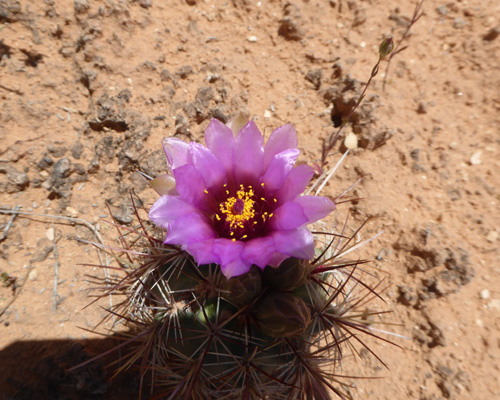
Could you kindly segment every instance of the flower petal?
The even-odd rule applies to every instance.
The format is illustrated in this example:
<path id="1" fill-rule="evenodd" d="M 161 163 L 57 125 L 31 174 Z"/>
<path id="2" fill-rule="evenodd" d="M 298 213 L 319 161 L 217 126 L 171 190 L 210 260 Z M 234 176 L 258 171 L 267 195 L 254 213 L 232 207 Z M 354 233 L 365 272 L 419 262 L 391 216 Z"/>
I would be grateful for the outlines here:
<path id="1" fill-rule="evenodd" d="M 178 196 L 163 195 L 154 203 L 149 212 L 149 217 L 152 222 L 166 229 L 168 229 L 170 223 L 176 219 L 197 212 L 196 208 L 183 200 Z"/>
<path id="2" fill-rule="evenodd" d="M 234 138 L 231 129 L 216 119 L 212 119 L 209 124 L 205 132 L 205 142 L 208 148 L 221 163 L 228 172 L 232 172 L 233 168 L 233 152 Z"/>
<path id="3" fill-rule="evenodd" d="M 272 236 L 275 244 L 276 252 L 287 255 L 303 259 L 311 259 L 314 255 L 314 241 L 311 233 L 305 226 L 297 229 L 281 231 L 276 231 L 272 233 Z"/>
<path id="4" fill-rule="evenodd" d="M 173 170 L 187 163 L 188 161 L 188 154 L 189 144 L 177 138 L 164 138 L 162 142 L 165 154 L 167 159 L 167 163 L 170 169 Z"/>
<path id="5" fill-rule="evenodd" d="M 266 189 L 273 192 L 282 187 L 288 175 L 292 169 L 300 152 L 298 149 L 288 149 L 274 156 L 269 165 L 262 179 Z"/>
<path id="6" fill-rule="evenodd" d="M 260 238 L 255 238 L 249 241 L 244 243 L 244 248 L 241 255 L 248 263 L 256 265 L 262 269 L 266 267 L 275 252 L 274 241 L 271 237 L 262 237 Z"/>
<path id="7" fill-rule="evenodd" d="M 283 151 L 289 149 L 297 149 L 298 145 L 297 136 L 295 128 L 291 124 L 287 124 L 278 128 L 272 132 L 265 146 L 264 153 L 264 167 L 266 170 L 272 160 L 274 156 Z"/>
<path id="8" fill-rule="evenodd" d="M 314 170 L 309 166 L 305 164 L 301 164 L 291 170 L 284 182 L 283 185 L 275 195 L 279 203 L 283 203 L 294 199 L 302 193 L 303 193 L 309 182 L 314 174 Z"/>
<path id="9" fill-rule="evenodd" d="M 205 147 L 192 141 L 189 148 L 189 156 L 192 163 L 200 175 L 204 182 L 206 187 L 209 188 L 216 186 L 221 186 L 226 180 L 226 171 L 224 167 L 216 157 Z"/>
<path id="10" fill-rule="evenodd" d="M 161 196 L 166 195 L 174 195 L 178 193 L 175 189 L 175 180 L 173 176 L 169 174 L 163 174 L 153 179 L 149 182 L 153 189 Z"/>
<path id="11" fill-rule="evenodd" d="M 229 278 L 243 274 L 249 271 L 251 267 L 249 263 L 244 261 L 241 256 L 244 245 L 243 242 L 220 238 L 215 240 L 214 241 L 213 252 L 217 255 L 220 261 L 221 269 L 226 278 Z"/>
<path id="12" fill-rule="evenodd" d="M 325 197 L 304 195 L 305 196 L 300 196 L 295 199 L 293 203 L 297 203 L 301 205 L 309 221 L 308 224 L 319 220 L 326 216 L 331 212 L 335 210 L 336 208 L 335 204 L 329 199 Z"/>
<path id="13" fill-rule="evenodd" d="M 176 182 L 176 189 L 182 199 L 194 206 L 204 211 L 208 211 L 208 206 L 205 195 L 205 184 L 201 176 L 192 164 L 186 164 L 177 168 L 173 171 Z"/>
<path id="14" fill-rule="evenodd" d="M 264 154 L 263 143 L 263 138 L 255 123 L 251 120 L 246 126 L 241 129 L 234 142 L 234 164 L 235 176 L 238 181 L 244 181 L 251 177 L 258 177 L 262 174 L 263 168 L 263 158 Z"/>
<path id="15" fill-rule="evenodd" d="M 279 230 L 288 230 L 297 228 L 309 222 L 309 221 L 301 205 L 297 203 L 293 202 L 287 202 L 281 206 L 276 209 L 273 213 L 274 214 L 271 218 L 271 228 Z"/>
<path id="16" fill-rule="evenodd" d="M 203 265 L 213 263 L 219 263 L 219 258 L 214 253 L 213 248 L 215 239 L 208 239 L 206 240 L 197 242 L 189 244 L 186 249 L 195 259 L 198 265 Z"/>
<path id="17" fill-rule="evenodd" d="M 212 227 L 209 223 L 206 218 L 198 214 L 190 214 L 178 218 L 169 224 L 164 242 L 167 244 L 177 244 L 182 246 L 187 249 L 191 244 L 209 239 L 214 239 L 216 235 Z"/>

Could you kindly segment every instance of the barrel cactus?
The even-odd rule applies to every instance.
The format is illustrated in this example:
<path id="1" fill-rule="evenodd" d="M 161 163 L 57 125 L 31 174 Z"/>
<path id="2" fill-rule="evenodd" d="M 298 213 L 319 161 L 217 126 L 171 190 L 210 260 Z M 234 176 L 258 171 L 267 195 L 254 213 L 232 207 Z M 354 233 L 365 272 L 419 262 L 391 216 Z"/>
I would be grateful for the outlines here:
<path id="1" fill-rule="evenodd" d="M 372 326 L 376 312 L 371 312 L 365 304 L 376 295 L 374 288 L 364 281 L 358 270 L 363 261 L 346 259 L 346 254 L 356 246 L 355 233 L 337 232 L 310 233 L 309 226 L 335 210 L 335 202 L 325 197 L 302 195 L 314 174 L 313 169 L 305 164 L 294 165 L 299 154 L 295 129 L 290 124 L 276 129 L 266 143 L 254 122 L 237 117 L 226 124 L 212 119 L 205 133 L 206 147 L 194 142 L 189 144 L 171 137 L 163 142 L 169 168 L 168 174 L 153 179 L 150 184 L 161 195 L 149 210 L 136 209 L 139 225 L 122 236 L 127 246 L 122 254 L 113 253 L 125 275 L 112 284 L 111 294 L 124 296 L 110 311 L 113 316 L 118 316 L 128 350 L 124 367 L 139 366 L 142 377 L 147 377 L 159 399 L 329 399 L 333 396 L 349 398 L 349 388 L 335 372 L 351 340 L 364 345 L 357 335 L 363 332 L 376 337 Z"/>

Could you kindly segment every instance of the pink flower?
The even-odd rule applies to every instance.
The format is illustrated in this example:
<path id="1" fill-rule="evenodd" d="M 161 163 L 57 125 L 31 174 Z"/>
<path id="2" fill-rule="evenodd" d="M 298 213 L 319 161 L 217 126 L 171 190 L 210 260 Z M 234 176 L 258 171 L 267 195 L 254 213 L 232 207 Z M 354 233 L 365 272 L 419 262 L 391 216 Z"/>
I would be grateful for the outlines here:
<path id="1" fill-rule="evenodd" d="M 160 182 L 162 196 L 152 206 L 148 216 L 154 223 L 166 229 L 165 243 L 178 245 L 193 256 L 199 265 L 211 263 L 219 264 L 224 274 L 228 278 L 246 273 L 254 264 L 263 269 L 268 265 L 276 267 L 287 257 L 310 259 L 315 255 L 313 237 L 306 225 L 322 218 L 335 209 L 335 204 L 327 198 L 316 196 L 300 196 L 308 184 L 314 173 L 312 168 L 303 164 L 294 167 L 298 154 L 296 132 L 292 125 L 284 125 L 273 132 L 264 147 L 263 138 L 255 123 L 251 120 L 234 135 L 230 128 L 214 118 L 207 128 L 205 134 L 206 147 L 194 142 L 188 144 L 176 138 L 164 139 L 163 144 L 171 174 L 157 179 L 156 186 Z"/>

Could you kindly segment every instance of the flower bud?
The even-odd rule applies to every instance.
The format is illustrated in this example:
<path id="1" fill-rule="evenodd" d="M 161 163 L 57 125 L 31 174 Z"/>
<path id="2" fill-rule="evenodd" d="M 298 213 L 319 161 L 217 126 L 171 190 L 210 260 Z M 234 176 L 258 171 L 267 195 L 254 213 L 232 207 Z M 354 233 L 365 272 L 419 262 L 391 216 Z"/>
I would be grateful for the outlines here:
<path id="1" fill-rule="evenodd" d="M 264 284 L 276 290 L 291 290 L 301 285 L 305 280 L 310 270 L 308 267 L 308 262 L 305 260 L 301 260 L 293 257 L 285 260 L 276 268 L 268 266 L 263 270 L 263 276 Z"/>
<path id="2" fill-rule="evenodd" d="M 250 304 L 253 299 L 261 292 L 261 276 L 259 268 L 253 265 L 249 272 L 242 275 L 236 276 L 228 279 L 221 275 L 220 292 L 220 296 L 235 306 L 241 307 Z"/>
<path id="3" fill-rule="evenodd" d="M 310 323 L 311 317 L 311 313 L 309 308 L 302 299 L 290 293 L 270 293 L 261 300 L 257 305 L 255 311 L 255 316 L 259 324 L 260 329 L 266 334 L 272 337 L 277 338 L 289 337 L 302 334 L 306 329 Z"/>
<path id="4" fill-rule="evenodd" d="M 380 59 L 384 59 L 393 51 L 394 47 L 394 43 L 392 37 L 388 37 L 390 38 L 385 38 L 381 43 L 379 47 L 379 51 Z"/>

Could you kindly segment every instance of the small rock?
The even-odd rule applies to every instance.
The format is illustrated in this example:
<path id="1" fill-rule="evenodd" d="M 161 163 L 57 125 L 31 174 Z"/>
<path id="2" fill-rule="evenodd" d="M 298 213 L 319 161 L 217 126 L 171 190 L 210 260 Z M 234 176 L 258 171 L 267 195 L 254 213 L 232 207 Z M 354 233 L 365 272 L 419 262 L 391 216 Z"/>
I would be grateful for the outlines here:
<path id="1" fill-rule="evenodd" d="M 182 79 L 185 79 L 190 75 L 194 73 L 193 67 L 189 65 L 185 65 L 181 67 L 176 71 L 175 75 Z"/>
<path id="2" fill-rule="evenodd" d="M 442 5 L 438 7 L 437 7 L 436 11 L 442 16 L 443 16 L 447 15 L 449 11 L 446 5 Z"/>
<path id="3" fill-rule="evenodd" d="M 50 144 L 47 148 L 47 149 L 50 154 L 56 158 L 60 158 L 64 156 L 67 150 L 68 149 L 64 146 L 60 146 L 52 144 Z"/>
<path id="4" fill-rule="evenodd" d="M 487 234 L 486 239 L 489 242 L 493 242 L 497 241 L 500 235 L 498 231 L 492 230 Z"/>
<path id="5" fill-rule="evenodd" d="M 356 134 L 352 132 L 350 132 L 346 137 L 344 141 L 344 144 L 347 149 L 356 149 L 358 146 L 358 138 Z"/>
<path id="6" fill-rule="evenodd" d="M 426 114 L 427 112 L 427 106 L 424 102 L 420 102 L 417 109 L 417 113 L 420 114 Z"/>
<path id="7" fill-rule="evenodd" d="M 90 7 L 87 0 L 74 0 L 74 7 L 75 13 L 79 14 L 84 13 L 89 10 Z"/>
<path id="8" fill-rule="evenodd" d="M 53 168 L 53 173 L 56 179 L 63 179 L 68 177 L 71 173 L 72 168 L 72 164 L 70 160 L 67 158 L 63 158 L 58 161 L 55 164 Z"/>
<path id="9" fill-rule="evenodd" d="M 482 152 L 481 150 L 477 150 L 471 157 L 470 160 L 470 164 L 473 165 L 477 165 L 481 164 L 481 160 Z"/>
<path id="10" fill-rule="evenodd" d="M 312 70 L 309 70 L 306 75 L 305 79 L 313 84 L 315 89 L 317 90 L 320 88 L 321 84 L 322 76 L 323 74 L 321 69 L 316 69 Z"/>
<path id="11" fill-rule="evenodd" d="M 48 240 L 53 241 L 55 236 L 54 235 L 54 229 L 52 228 L 48 228 L 50 229 L 47 229 L 45 234 Z"/>
<path id="12" fill-rule="evenodd" d="M 36 247 L 36 251 L 34 255 L 31 260 L 32 261 L 36 261 L 40 262 L 45 260 L 48 257 L 49 253 L 53 251 L 53 242 L 45 238 L 42 238 L 37 241 Z"/>
<path id="13" fill-rule="evenodd" d="M 258 40 L 256 36 L 250 36 L 246 39 L 250 42 L 257 42 L 257 40 Z"/>
<path id="14" fill-rule="evenodd" d="M 304 37 L 304 32 L 302 28 L 302 14 L 300 8 L 296 5 L 291 3 L 287 3 L 284 8 L 284 17 L 281 21 L 279 29 L 278 34 L 288 40 L 297 41 L 301 41 Z"/>
<path id="15" fill-rule="evenodd" d="M 490 298 L 490 291 L 488 289 L 484 289 L 480 291 L 479 295 L 481 299 L 486 300 Z"/>
<path id="16" fill-rule="evenodd" d="M 39 161 L 37 165 L 40 170 L 47 170 L 54 164 L 54 160 L 47 154 L 46 153 L 40 161 Z"/>
<path id="17" fill-rule="evenodd" d="M 35 281 L 37 279 L 38 275 L 38 271 L 36 269 L 32 269 L 29 273 L 28 277 L 30 280 L 31 281 Z"/>
<path id="18" fill-rule="evenodd" d="M 78 141 L 79 142 L 75 142 L 71 148 L 71 153 L 72 157 L 76 159 L 80 159 L 83 151 L 84 147 L 82 143 Z"/>
<path id="19" fill-rule="evenodd" d="M 272 112 L 269 110 L 265 110 L 264 113 L 264 118 L 268 118 L 268 119 L 272 117 Z"/>
<path id="20" fill-rule="evenodd" d="M 25 189 L 29 184 L 29 179 L 26 173 L 17 171 L 17 170 L 13 168 L 9 168 L 7 172 L 7 177 L 10 183 L 14 184 L 16 188 L 16 189 L 21 190 Z"/>
<path id="21" fill-rule="evenodd" d="M 489 41 L 493 41 L 494 40 L 499 36 L 500 36 L 500 25 L 490 29 L 483 37 L 483 40 Z"/>
<path id="22" fill-rule="evenodd" d="M 462 29 L 465 25 L 465 20 L 464 20 L 460 18 L 455 18 L 453 22 L 453 27 L 456 29 Z"/>
<path id="23" fill-rule="evenodd" d="M 71 207 L 67 207 L 65 211 L 66 216 L 73 218 L 77 218 L 78 216 L 78 212 L 75 208 Z"/>

